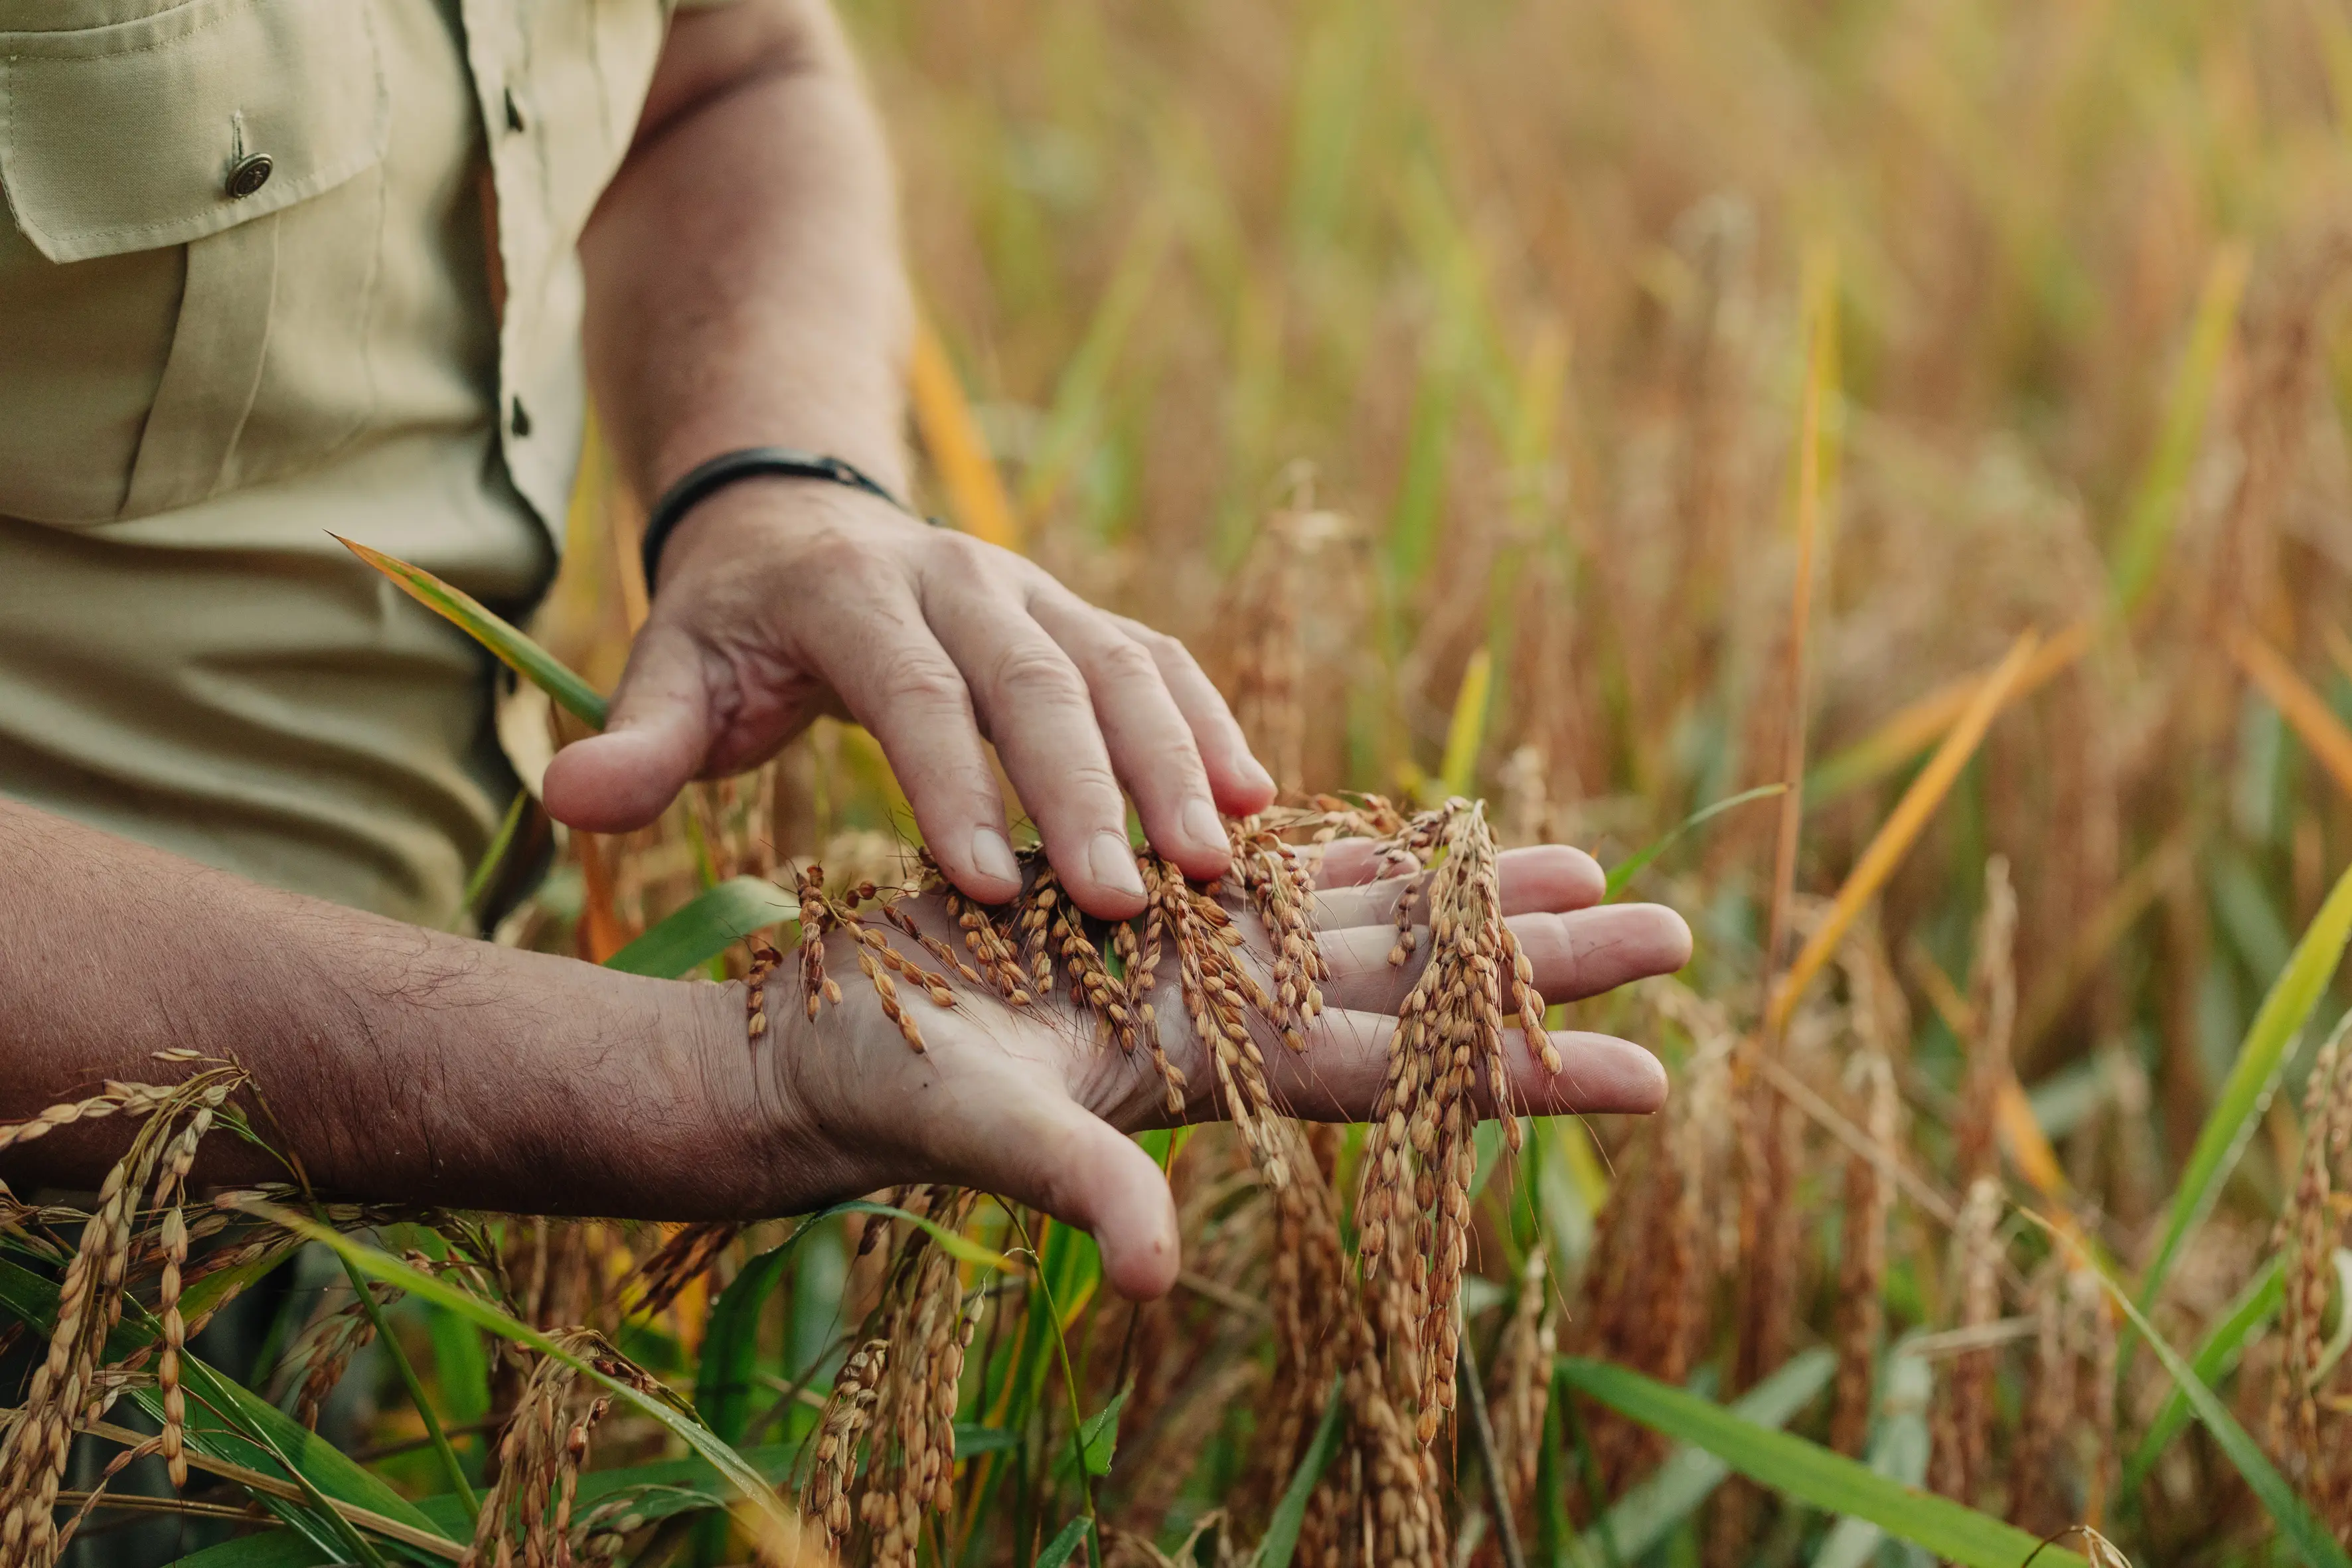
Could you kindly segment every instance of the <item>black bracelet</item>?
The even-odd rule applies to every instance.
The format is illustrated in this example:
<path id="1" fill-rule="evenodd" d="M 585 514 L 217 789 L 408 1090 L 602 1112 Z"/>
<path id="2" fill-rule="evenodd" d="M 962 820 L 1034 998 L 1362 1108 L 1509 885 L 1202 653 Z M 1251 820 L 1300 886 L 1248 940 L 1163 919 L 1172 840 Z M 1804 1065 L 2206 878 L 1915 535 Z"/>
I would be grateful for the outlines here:
<path id="1" fill-rule="evenodd" d="M 661 553 L 669 536 L 695 506 L 716 491 L 740 479 L 757 477 L 782 477 L 824 480 L 862 490 L 912 516 L 920 516 L 887 489 L 844 458 L 765 446 L 725 453 L 699 464 L 670 486 L 648 513 L 642 539 L 642 563 L 648 594 L 654 589 Z"/>

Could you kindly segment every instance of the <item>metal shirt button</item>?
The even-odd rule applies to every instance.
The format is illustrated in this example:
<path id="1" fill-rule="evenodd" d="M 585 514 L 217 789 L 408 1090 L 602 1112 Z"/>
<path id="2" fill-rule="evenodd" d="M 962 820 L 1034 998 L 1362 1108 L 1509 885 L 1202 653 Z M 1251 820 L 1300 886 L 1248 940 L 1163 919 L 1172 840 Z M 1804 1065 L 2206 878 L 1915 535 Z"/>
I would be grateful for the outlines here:
<path id="1" fill-rule="evenodd" d="M 266 153 L 256 153 L 239 160 L 231 169 L 224 184 L 229 198 L 242 200 L 257 193 L 269 181 L 274 166 L 273 159 Z"/>

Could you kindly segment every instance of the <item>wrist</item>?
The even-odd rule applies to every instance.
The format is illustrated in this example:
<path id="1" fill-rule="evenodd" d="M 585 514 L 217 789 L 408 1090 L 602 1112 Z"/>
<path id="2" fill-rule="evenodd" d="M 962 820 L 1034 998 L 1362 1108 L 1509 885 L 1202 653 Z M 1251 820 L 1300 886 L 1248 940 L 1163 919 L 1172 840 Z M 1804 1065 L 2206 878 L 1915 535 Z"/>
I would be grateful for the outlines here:
<path id="1" fill-rule="evenodd" d="M 775 477 L 761 477 L 734 484 L 706 499 L 680 520 L 664 545 L 656 586 L 663 591 L 693 578 L 738 575 L 751 563 L 765 568 L 811 552 L 863 551 L 909 530 L 929 531 L 927 525 L 877 499 L 839 486 Z"/>
<path id="2" fill-rule="evenodd" d="M 759 1036 L 751 1035 L 749 989 L 744 983 L 678 983 L 672 988 L 671 1037 L 687 1042 L 690 1066 L 682 1076 L 678 1103 L 685 1112 L 661 1149 L 658 1203 L 662 1217 L 686 1219 L 749 1219 L 772 1217 L 807 1207 L 801 1192 L 814 1147 L 803 1108 L 785 1076 L 773 1069 L 772 1054 L 798 1016 L 787 968 L 772 974 L 765 988 L 766 1026 Z"/>
<path id="3" fill-rule="evenodd" d="M 836 455 L 764 446 L 730 449 L 702 461 L 673 480 L 649 508 L 641 544 L 644 574 L 649 586 L 658 584 L 675 538 L 697 514 L 732 492 L 756 485 L 793 484 L 866 497 L 909 518 L 919 517 L 903 498 L 903 481 L 894 462 L 885 479 Z"/>

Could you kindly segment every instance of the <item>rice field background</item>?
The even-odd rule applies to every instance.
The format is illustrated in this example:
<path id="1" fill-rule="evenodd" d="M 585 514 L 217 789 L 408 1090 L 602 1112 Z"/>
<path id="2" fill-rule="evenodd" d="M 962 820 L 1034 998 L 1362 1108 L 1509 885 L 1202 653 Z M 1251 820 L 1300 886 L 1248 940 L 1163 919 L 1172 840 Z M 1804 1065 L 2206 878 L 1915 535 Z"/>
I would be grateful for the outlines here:
<path id="1" fill-rule="evenodd" d="M 1379 1428 L 1349 1385 L 1361 1129 L 1297 1131 L 1311 1202 L 1278 1194 L 1230 1128 L 1160 1135 L 1188 1247 L 1178 1292 L 1143 1308 L 1110 1297 L 1085 1236 L 972 1195 L 928 1191 L 742 1233 L 466 1216 L 210 1210 L 167 1189 L 209 1079 L 143 1100 L 153 1204 L 106 1217 L 130 1260 L 128 1315 L 76 1352 L 165 1426 L 182 1384 L 183 1535 L 211 1568 L 403 1561 L 658 1564 L 844 1560 L 931 1564 L 1830 1564 L 2045 1562 L 2342 1564 L 2352 1532 L 2352 1069 L 2341 969 L 2352 904 L 2352 7 L 2340 1 L 1654 0 L 1583 4 L 856 4 L 846 8 L 902 163 L 908 247 L 928 322 L 912 374 L 927 505 L 1197 648 L 1292 797 L 1364 791 L 1412 810 L 1480 796 L 1499 843 L 1575 842 L 1697 931 L 1692 966 L 1575 1011 L 1659 1050 L 1675 1087 L 1663 1115 L 1485 1126 L 1469 1184 L 1458 1399 L 1426 1443 Z M 905 877 L 907 815 L 869 739 L 826 722 L 756 775 L 707 786 L 644 835 L 572 839 L 499 941 L 742 975 L 761 961 L 724 921 L 776 917 L 811 859 L 835 887 Z M 591 459 L 562 582 L 532 632 L 593 689 L 610 689 L 642 605 L 626 503 Z M 264 1370 L 241 1393 L 173 1334 L 325 1225 L 359 1238 L 310 1247 Z M 593 717 L 523 684 L 505 726 L 521 750 Z M 0 1306 L 56 1332 L 57 1290 L 0 1259 Z M 0 1538 L 0 1562 L 46 1563 L 37 1531 Z M 98 1498 L 79 1552 L 129 1519 Z M 85 1468 L 61 1493 L 60 1526 L 99 1482 Z M 18 1215 L 10 1245 L 65 1256 Z"/>

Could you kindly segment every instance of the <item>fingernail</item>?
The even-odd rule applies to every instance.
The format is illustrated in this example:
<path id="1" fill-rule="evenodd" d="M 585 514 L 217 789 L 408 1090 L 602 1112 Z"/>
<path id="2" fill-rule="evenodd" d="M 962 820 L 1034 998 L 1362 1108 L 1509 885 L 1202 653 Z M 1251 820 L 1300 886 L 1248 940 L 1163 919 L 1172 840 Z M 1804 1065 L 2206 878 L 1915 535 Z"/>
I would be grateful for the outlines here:
<path id="1" fill-rule="evenodd" d="M 1205 798 L 1194 797 L 1183 806 L 1180 818 L 1180 824 L 1185 836 L 1202 849 L 1227 847 L 1229 843 L 1225 829 L 1213 805 Z"/>
<path id="2" fill-rule="evenodd" d="M 1124 836 L 1105 831 L 1095 837 L 1089 850 L 1088 868 L 1095 879 L 1107 888 L 1139 899 L 1145 896 L 1145 890 L 1136 866 L 1133 851 Z"/>
<path id="3" fill-rule="evenodd" d="M 1244 775 L 1255 787 L 1266 790 L 1276 790 L 1276 782 L 1268 771 L 1251 754 L 1245 752 L 1242 760 Z"/>
<path id="4" fill-rule="evenodd" d="M 1005 836 L 996 829 L 983 826 L 974 831 L 970 852 L 974 868 L 981 875 L 998 881 L 1018 885 L 1022 878 L 1015 856 Z"/>

